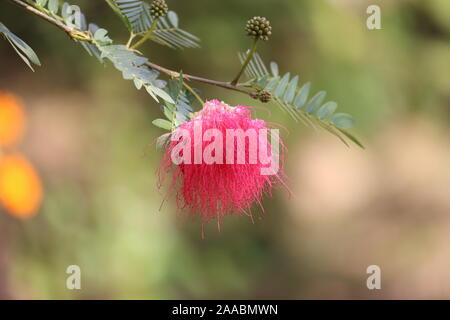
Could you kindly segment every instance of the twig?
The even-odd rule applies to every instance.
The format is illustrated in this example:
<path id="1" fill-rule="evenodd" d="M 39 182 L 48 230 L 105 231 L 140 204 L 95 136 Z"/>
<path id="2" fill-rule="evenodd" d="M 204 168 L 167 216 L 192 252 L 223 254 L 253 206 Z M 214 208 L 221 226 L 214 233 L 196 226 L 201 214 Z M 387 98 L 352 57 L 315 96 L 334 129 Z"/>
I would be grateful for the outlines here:
<path id="1" fill-rule="evenodd" d="M 186 80 L 191 81 L 201 82 L 207 84 L 219 87 L 226 89 L 235 91 L 243 93 L 249 95 L 249 92 L 240 88 L 236 86 L 233 86 L 229 83 L 208 79 L 192 75 L 187 74 L 183 74 L 183 78 Z M 173 70 L 168 69 L 151 62 L 147 62 L 146 65 L 154 69 L 173 77 L 178 78 L 180 77 L 180 73 Z"/>
<path id="2" fill-rule="evenodd" d="M 252 46 L 251 50 L 250 50 L 244 63 L 243 63 L 239 72 L 235 78 L 231 83 L 232 85 L 236 85 L 253 57 L 256 51 L 258 42 L 258 38 L 256 38 Z"/>
<path id="3" fill-rule="evenodd" d="M 33 14 L 34 14 L 54 25 L 58 27 L 70 35 L 76 30 L 64 24 L 58 20 L 50 16 L 49 16 L 30 5 L 20 0 L 8 0 L 11 2 L 19 6 Z"/>
<path id="4" fill-rule="evenodd" d="M 61 29 L 69 35 L 73 39 L 84 41 L 90 41 L 91 39 L 87 38 L 85 33 L 70 27 L 61 22 L 53 17 L 49 16 L 30 5 L 20 0 L 8 0 L 15 4 L 33 14 L 43 19 Z M 197 76 L 186 74 L 182 74 L 183 78 L 188 81 L 194 81 L 204 83 L 210 85 L 215 86 L 249 95 L 250 93 L 243 89 L 239 88 L 239 85 L 233 85 L 229 83 L 209 79 Z M 146 65 L 152 68 L 170 76 L 176 78 L 180 77 L 180 73 L 173 70 L 168 69 L 157 64 L 151 62 L 147 62 Z"/>
<path id="5" fill-rule="evenodd" d="M 195 91 L 194 89 L 185 82 L 183 82 L 183 87 L 184 85 L 186 89 L 197 99 L 201 106 L 203 106 L 205 103 L 201 98 Z"/>

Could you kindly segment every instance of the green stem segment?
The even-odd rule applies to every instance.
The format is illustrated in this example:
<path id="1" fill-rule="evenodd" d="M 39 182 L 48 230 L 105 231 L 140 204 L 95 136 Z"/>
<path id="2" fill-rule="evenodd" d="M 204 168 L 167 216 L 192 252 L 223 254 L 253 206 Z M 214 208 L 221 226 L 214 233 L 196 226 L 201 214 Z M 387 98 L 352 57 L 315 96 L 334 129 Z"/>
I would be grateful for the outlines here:
<path id="1" fill-rule="evenodd" d="M 188 83 L 183 82 L 183 84 L 188 91 L 198 100 L 202 107 L 205 103 L 201 98 L 195 91 L 192 87 L 187 84 Z"/>
<path id="2" fill-rule="evenodd" d="M 231 82 L 231 85 L 236 86 L 238 82 L 248 65 L 252 59 L 256 51 L 259 38 L 256 38 L 250 51 L 238 74 L 235 79 Z"/>
<path id="3" fill-rule="evenodd" d="M 129 39 L 126 46 L 128 47 L 126 48 L 130 48 L 130 47 L 133 41 L 136 36 L 132 31 L 130 34 L 130 35 Z"/>
<path id="4" fill-rule="evenodd" d="M 157 25 L 158 19 L 159 18 L 155 17 L 150 28 L 147 32 L 137 43 L 132 46 L 131 45 L 131 49 L 136 49 L 148 40 L 152 35 L 156 29 Z"/>

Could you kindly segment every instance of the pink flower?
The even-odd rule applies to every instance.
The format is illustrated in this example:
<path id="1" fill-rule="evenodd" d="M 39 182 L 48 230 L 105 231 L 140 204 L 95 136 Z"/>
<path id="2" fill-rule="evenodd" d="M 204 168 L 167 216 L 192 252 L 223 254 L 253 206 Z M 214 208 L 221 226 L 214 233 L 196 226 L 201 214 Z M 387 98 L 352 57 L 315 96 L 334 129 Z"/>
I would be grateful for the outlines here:
<path id="1" fill-rule="evenodd" d="M 248 107 L 241 106 L 231 107 L 216 100 L 205 102 L 203 109 L 191 120 L 182 124 L 177 130 L 173 132 L 171 141 L 168 145 L 160 169 L 160 185 L 167 173 L 171 174 L 171 190 L 175 191 L 179 209 L 189 212 L 192 217 L 200 215 L 203 223 L 217 217 L 219 225 L 225 215 L 236 213 L 251 216 L 250 208 L 256 203 L 262 207 L 262 198 L 264 194 L 271 195 L 272 188 L 279 182 L 283 183 L 282 178 L 283 174 L 277 159 L 272 155 L 278 155 L 277 151 L 273 152 L 268 138 L 269 132 L 273 141 L 274 133 L 269 130 L 263 120 L 253 119 Z"/>

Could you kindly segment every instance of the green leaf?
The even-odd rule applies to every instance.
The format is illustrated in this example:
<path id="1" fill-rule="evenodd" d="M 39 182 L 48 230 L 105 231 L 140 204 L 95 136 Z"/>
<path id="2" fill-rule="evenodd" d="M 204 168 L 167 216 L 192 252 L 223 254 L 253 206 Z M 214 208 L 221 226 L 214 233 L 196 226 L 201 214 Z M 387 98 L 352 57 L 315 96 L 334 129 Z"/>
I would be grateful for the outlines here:
<path id="1" fill-rule="evenodd" d="M 173 11 L 169 11 L 167 17 L 160 17 L 158 20 L 156 29 L 153 33 L 151 39 L 152 40 L 160 44 L 170 47 L 174 49 L 191 48 L 198 48 L 201 46 L 199 44 L 200 40 L 199 38 L 180 28 L 179 27 L 179 22 L 178 15 Z M 153 22 L 153 18 L 151 18 L 151 22 Z"/>
<path id="2" fill-rule="evenodd" d="M 145 86 L 146 90 L 155 101 L 159 102 L 158 98 L 155 93 L 154 93 L 152 89 L 153 89 L 152 86 Z"/>
<path id="3" fill-rule="evenodd" d="M 278 77 L 279 75 L 279 68 L 277 63 L 275 62 L 271 62 L 270 65 L 271 70 L 272 74 L 274 77 Z"/>
<path id="4" fill-rule="evenodd" d="M 59 7 L 59 0 L 49 0 L 48 7 L 49 11 L 53 14 L 57 14 Z"/>
<path id="5" fill-rule="evenodd" d="M 179 26 L 179 19 L 177 14 L 173 11 L 169 11 L 167 15 L 168 20 L 169 20 L 173 27 L 178 28 Z"/>
<path id="6" fill-rule="evenodd" d="M 337 104 L 338 103 L 330 101 L 332 102 L 328 102 L 321 107 L 316 114 L 318 119 L 322 120 L 326 120 L 330 118 L 336 110 L 337 108 Z"/>
<path id="7" fill-rule="evenodd" d="M 342 129 L 338 129 L 338 130 L 354 143 L 358 146 L 363 149 L 365 149 L 364 145 L 355 137 L 353 135 Z"/>
<path id="8" fill-rule="evenodd" d="M 175 102 L 173 108 L 175 115 L 172 121 L 175 128 L 178 127 L 185 122 L 190 120 L 190 116 L 193 109 L 191 105 L 196 99 L 188 95 L 191 94 L 184 89 L 182 74 L 180 71 L 180 76 L 178 79 L 174 79 L 169 82 L 169 91 Z M 166 102 L 166 106 L 173 106 L 169 105 Z"/>
<path id="9" fill-rule="evenodd" d="M 255 53 L 245 70 L 246 76 L 251 79 L 258 79 L 262 78 L 269 77 L 269 74 L 266 67 L 259 54 Z M 250 50 L 249 50 L 245 53 L 238 53 L 238 56 L 242 65 L 243 65 L 246 60 Z"/>
<path id="10" fill-rule="evenodd" d="M 137 34 L 146 32 L 150 27 L 152 23 L 152 18 L 150 14 L 150 5 L 144 1 L 136 0 L 115 0 L 118 8 L 120 12 L 127 20 L 131 28 L 130 32 L 131 31 Z"/>
<path id="11" fill-rule="evenodd" d="M 47 0 L 37 0 L 36 2 L 38 6 L 45 7 L 45 6 L 47 2 Z"/>
<path id="12" fill-rule="evenodd" d="M 164 100 L 168 102 L 173 104 L 175 103 L 174 101 L 168 93 L 162 89 L 161 89 L 157 87 L 152 87 L 152 91 L 158 96 L 162 98 Z"/>
<path id="13" fill-rule="evenodd" d="M 166 105 L 167 106 L 163 106 L 163 112 L 167 119 L 172 122 L 174 117 L 174 112 L 175 112 L 174 108 L 170 108 Z"/>
<path id="14" fill-rule="evenodd" d="M 277 98 L 281 97 L 284 93 L 289 82 L 290 77 L 290 73 L 288 73 L 284 75 L 274 93 L 275 98 Z"/>
<path id="15" fill-rule="evenodd" d="M 182 91 L 183 87 L 183 74 L 181 71 L 179 79 L 174 79 L 170 81 L 168 87 L 169 93 L 173 100 L 176 101 L 178 100 L 180 92 Z"/>
<path id="16" fill-rule="evenodd" d="M 342 129 L 347 129 L 353 127 L 356 123 L 356 122 L 352 117 L 351 115 L 344 113 L 338 113 L 332 117 L 331 121 L 337 128 Z"/>
<path id="17" fill-rule="evenodd" d="M 274 77 L 267 85 L 264 89 L 270 92 L 272 92 L 276 87 L 280 79 L 279 77 Z"/>
<path id="18" fill-rule="evenodd" d="M 102 28 L 100 28 L 95 31 L 94 36 L 95 41 L 99 42 L 102 46 L 103 45 L 112 43 L 112 41 L 108 36 L 107 37 L 108 31 Z"/>
<path id="19" fill-rule="evenodd" d="M 264 89 L 268 84 L 270 80 L 270 75 L 267 75 L 263 77 L 256 82 L 256 86 L 257 85 L 259 89 Z"/>
<path id="20" fill-rule="evenodd" d="M 8 36 L 21 51 L 35 64 L 41 67 L 41 63 L 38 57 L 31 47 L 29 46 L 22 40 L 12 33 L 11 32 Z"/>
<path id="21" fill-rule="evenodd" d="M 308 82 L 307 83 L 303 85 L 296 97 L 294 102 L 294 106 L 298 109 L 302 108 L 303 106 L 306 102 L 308 98 L 310 89 L 311 88 L 311 84 L 312 83 Z"/>
<path id="22" fill-rule="evenodd" d="M 30 61 L 39 66 L 41 65 L 39 59 L 35 53 L 30 46 L 29 46 L 22 40 L 10 31 L 4 24 L 0 23 L 0 34 L 3 34 L 7 40 L 11 45 L 16 52 L 25 63 L 34 71 L 30 63 Z"/>
<path id="23" fill-rule="evenodd" d="M 124 23 L 128 30 L 132 31 L 132 26 L 129 20 L 128 19 L 121 11 L 118 7 L 116 0 L 105 0 L 106 2 L 110 7 L 118 16 Z"/>
<path id="24" fill-rule="evenodd" d="M 335 136 L 340 140 L 348 147 L 350 147 L 348 143 L 341 135 L 339 129 L 335 127 L 332 125 L 329 124 L 325 125 L 322 121 L 321 125 L 323 128 Z"/>
<path id="25" fill-rule="evenodd" d="M 139 79 L 135 78 L 133 79 L 136 89 L 139 90 L 142 88 L 143 84 L 143 82 Z"/>
<path id="26" fill-rule="evenodd" d="M 22 53 L 19 50 L 10 39 L 10 38 L 6 37 L 7 40 L 11 45 L 15 51 L 19 56 L 27 65 L 34 73 L 34 69 L 31 64 L 27 57 Z"/>
<path id="27" fill-rule="evenodd" d="M 319 107 L 322 103 L 325 98 L 326 94 L 326 92 L 325 91 L 321 91 L 315 95 L 310 101 L 305 108 L 305 111 L 309 114 L 311 114 L 315 112 Z"/>
<path id="28" fill-rule="evenodd" d="M 295 97 L 295 92 L 296 94 L 297 87 L 299 80 L 299 76 L 295 76 L 291 81 L 285 93 L 284 98 L 284 102 L 288 104 L 291 104 L 293 101 Z"/>
<path id="29" fill-rule="evenodd" d="M 255 70 L 256 68 L 258 71 L 259 77 L 264 77 L 269 76 L 269 73 L 265 64 L 262 59 L 260 55 L 256 52 L 253 57 L 251 64 L 255 66 Z"/>
<path id="30" fill-rule="evenodd" d="M 172 123 L 170 121 L 163 119 L 157 119 L 153 121 L 152 124 L 160 128 L 171 131 L 172 129 Z"/>

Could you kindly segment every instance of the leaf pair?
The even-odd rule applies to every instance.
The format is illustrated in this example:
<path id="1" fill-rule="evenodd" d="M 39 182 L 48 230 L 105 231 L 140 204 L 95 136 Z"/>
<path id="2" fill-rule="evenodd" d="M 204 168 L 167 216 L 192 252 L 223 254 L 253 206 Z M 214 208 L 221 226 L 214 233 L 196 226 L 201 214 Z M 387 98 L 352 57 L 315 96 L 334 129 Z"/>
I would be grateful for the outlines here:
<path id="1" fill-rule="evenodd" d="M 10 44 L 23 61 L 27 64 L 30 69 L 34 71 L 34 70 L 31 64 L 32 63 L 36 65 L 41 66 L 40 61 L 33 49 L 17 36 L 8 29 L 4 24 L 0 23 L 0 32 Z"/>

